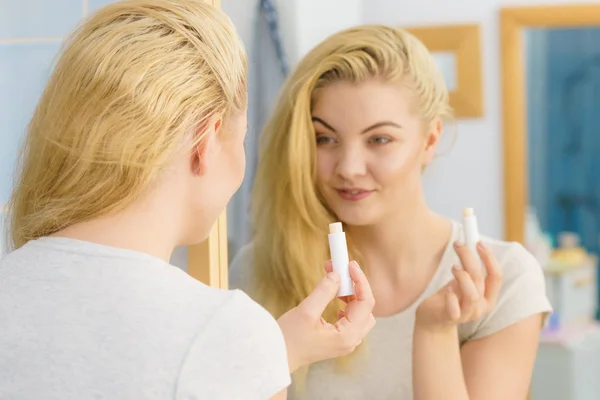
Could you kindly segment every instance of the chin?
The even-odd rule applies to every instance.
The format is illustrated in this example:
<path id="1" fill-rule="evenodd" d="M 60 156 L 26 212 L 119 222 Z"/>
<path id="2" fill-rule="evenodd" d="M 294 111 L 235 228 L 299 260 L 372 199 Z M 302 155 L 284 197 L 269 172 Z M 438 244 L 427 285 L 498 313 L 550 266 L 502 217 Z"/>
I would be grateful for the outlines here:
<path id="1" fill-rule="evenodd" d="M 336 210 L 334 212 L 338 219 L 347 225 L 354 226 L 366 226 L 374 224 L 380 220 L 379 214 L 374 212 L 370 210 L 362 210 L 358 208 L 339 208 Z"/>

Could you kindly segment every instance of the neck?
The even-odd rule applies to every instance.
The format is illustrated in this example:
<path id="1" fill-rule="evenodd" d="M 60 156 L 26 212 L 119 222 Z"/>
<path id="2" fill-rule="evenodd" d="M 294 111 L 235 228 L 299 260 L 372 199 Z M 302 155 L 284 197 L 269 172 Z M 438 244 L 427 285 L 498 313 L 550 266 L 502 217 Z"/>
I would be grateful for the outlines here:
<path id="1" fill-rule="evenodd" d="M 399 279 L 403 276 L 424 265 L 430 265 L 439 259 L 449 238 L 452 226 L 448 220 L 430 211 L 423 201 L 415 207 L 405 207 L 406 212 L 400 212 L 386 218 L 377 224 L 366 226 L 349 227 L 348 231 L 353 241 L 369 266 L 377 266 L 369 269 L 370 273 L 384 274 L 393 279 Z"/>
<path id="2" fill-rule="evenodd" d="M 156 194 L 135 202 L 119 212 L 76 224 L 54 234 L 54 236 L 66 237 L 114 247 L 137 251 L 154 256 L 169 262 L 172 253 L 179 241 L 179 228 L 180 221 L 175 210 L 181 209 L 181 205 L 174 204 L 174 199 Z"/>

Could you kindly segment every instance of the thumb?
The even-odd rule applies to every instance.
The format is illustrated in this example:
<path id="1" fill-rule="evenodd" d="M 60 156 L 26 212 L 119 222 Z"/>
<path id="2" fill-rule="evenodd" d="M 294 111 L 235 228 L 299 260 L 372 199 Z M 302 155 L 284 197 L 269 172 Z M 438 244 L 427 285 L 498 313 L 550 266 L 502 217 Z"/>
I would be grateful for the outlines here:
<path id="1" fill-rule="evenodd" d="M 328 305 L 336 296 L 341 283 L 341 279 L 340 275 L 334 272 L 330 272 L 323 278 L 321 280 L 311 294 L 298 305 L 298 309 L 301 309 L 305 315 L 309 315 L 318 319 L 323 313 Z"/>

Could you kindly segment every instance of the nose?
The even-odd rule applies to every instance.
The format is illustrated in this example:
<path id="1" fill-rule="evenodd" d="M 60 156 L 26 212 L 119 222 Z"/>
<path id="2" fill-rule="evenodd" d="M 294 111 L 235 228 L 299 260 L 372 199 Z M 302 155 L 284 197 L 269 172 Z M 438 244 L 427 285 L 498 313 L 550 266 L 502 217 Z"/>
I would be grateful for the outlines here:
<path id="1" fill-rule="evenodd" d="M 366 175 L 367 171 L 367 163 L 366 157 L 361 146 L 354 144 L 340 147 L 338 155 L 338 161 L 336 165 L 336 173 L 345 180 L 352 180 L 357 177 Z"/>

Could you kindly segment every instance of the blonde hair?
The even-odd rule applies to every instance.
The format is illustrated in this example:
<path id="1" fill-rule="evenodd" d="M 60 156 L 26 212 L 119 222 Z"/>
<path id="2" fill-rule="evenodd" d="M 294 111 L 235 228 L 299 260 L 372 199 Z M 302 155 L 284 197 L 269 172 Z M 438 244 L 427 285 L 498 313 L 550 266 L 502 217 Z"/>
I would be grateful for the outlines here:
<path id="1" fill-rule="evenodd" d="M 245 108 L 247 99 L 246 79 L 247 69 L 245 52 L 232 24 L 225 14 L 200 0 L 128 0 L 108 6 L 98 11 L 73 33 L 64 47 L 30 122 L 21 152 L 15 187 L 9 202 L 9 246 L 15 249 L 30 240 L 51 234 L 76 223 L 122 209 L 142 194 L 155 180 L 176 150 L 180 149 L 185 135 L 191 131 L 199 130 L 194 145 L 203 139 L 201 133 L 206 120 L 216 114 L 226 115 Z"/>
<path id="2" fill-rule="evenodd" d="M 378 25 L 367 25 L 344 30 L 328 38 L 306 55 L 285 83 L 275 109 L 262 134 L 258 169 L 255 180 L 252 205 L 254 229 L 254 279 L 253 296 L 276 317 L 298 304 L 307 297 L 324 274 L 323 263 L 329 256 L 327 237 L 328 224 L 335 218 L 321 199 L 316 187 L 315 134 L 311 119 L 311 106 L 318 94 L 317 90 L 337 81 L 362 82 L 373 78 L 408 87 L 415 98 L 415 110 L 427 122 L 450 117 L 449 95 L 442 76 L 429 52 L 421 42 L 404 30 Z M 330 321 L 336 319 L 342 303 L 333 302 L 324 317 Z M 349 237 L 349 248 L 352 258 L 360 261 L 361 257 Z"/>

